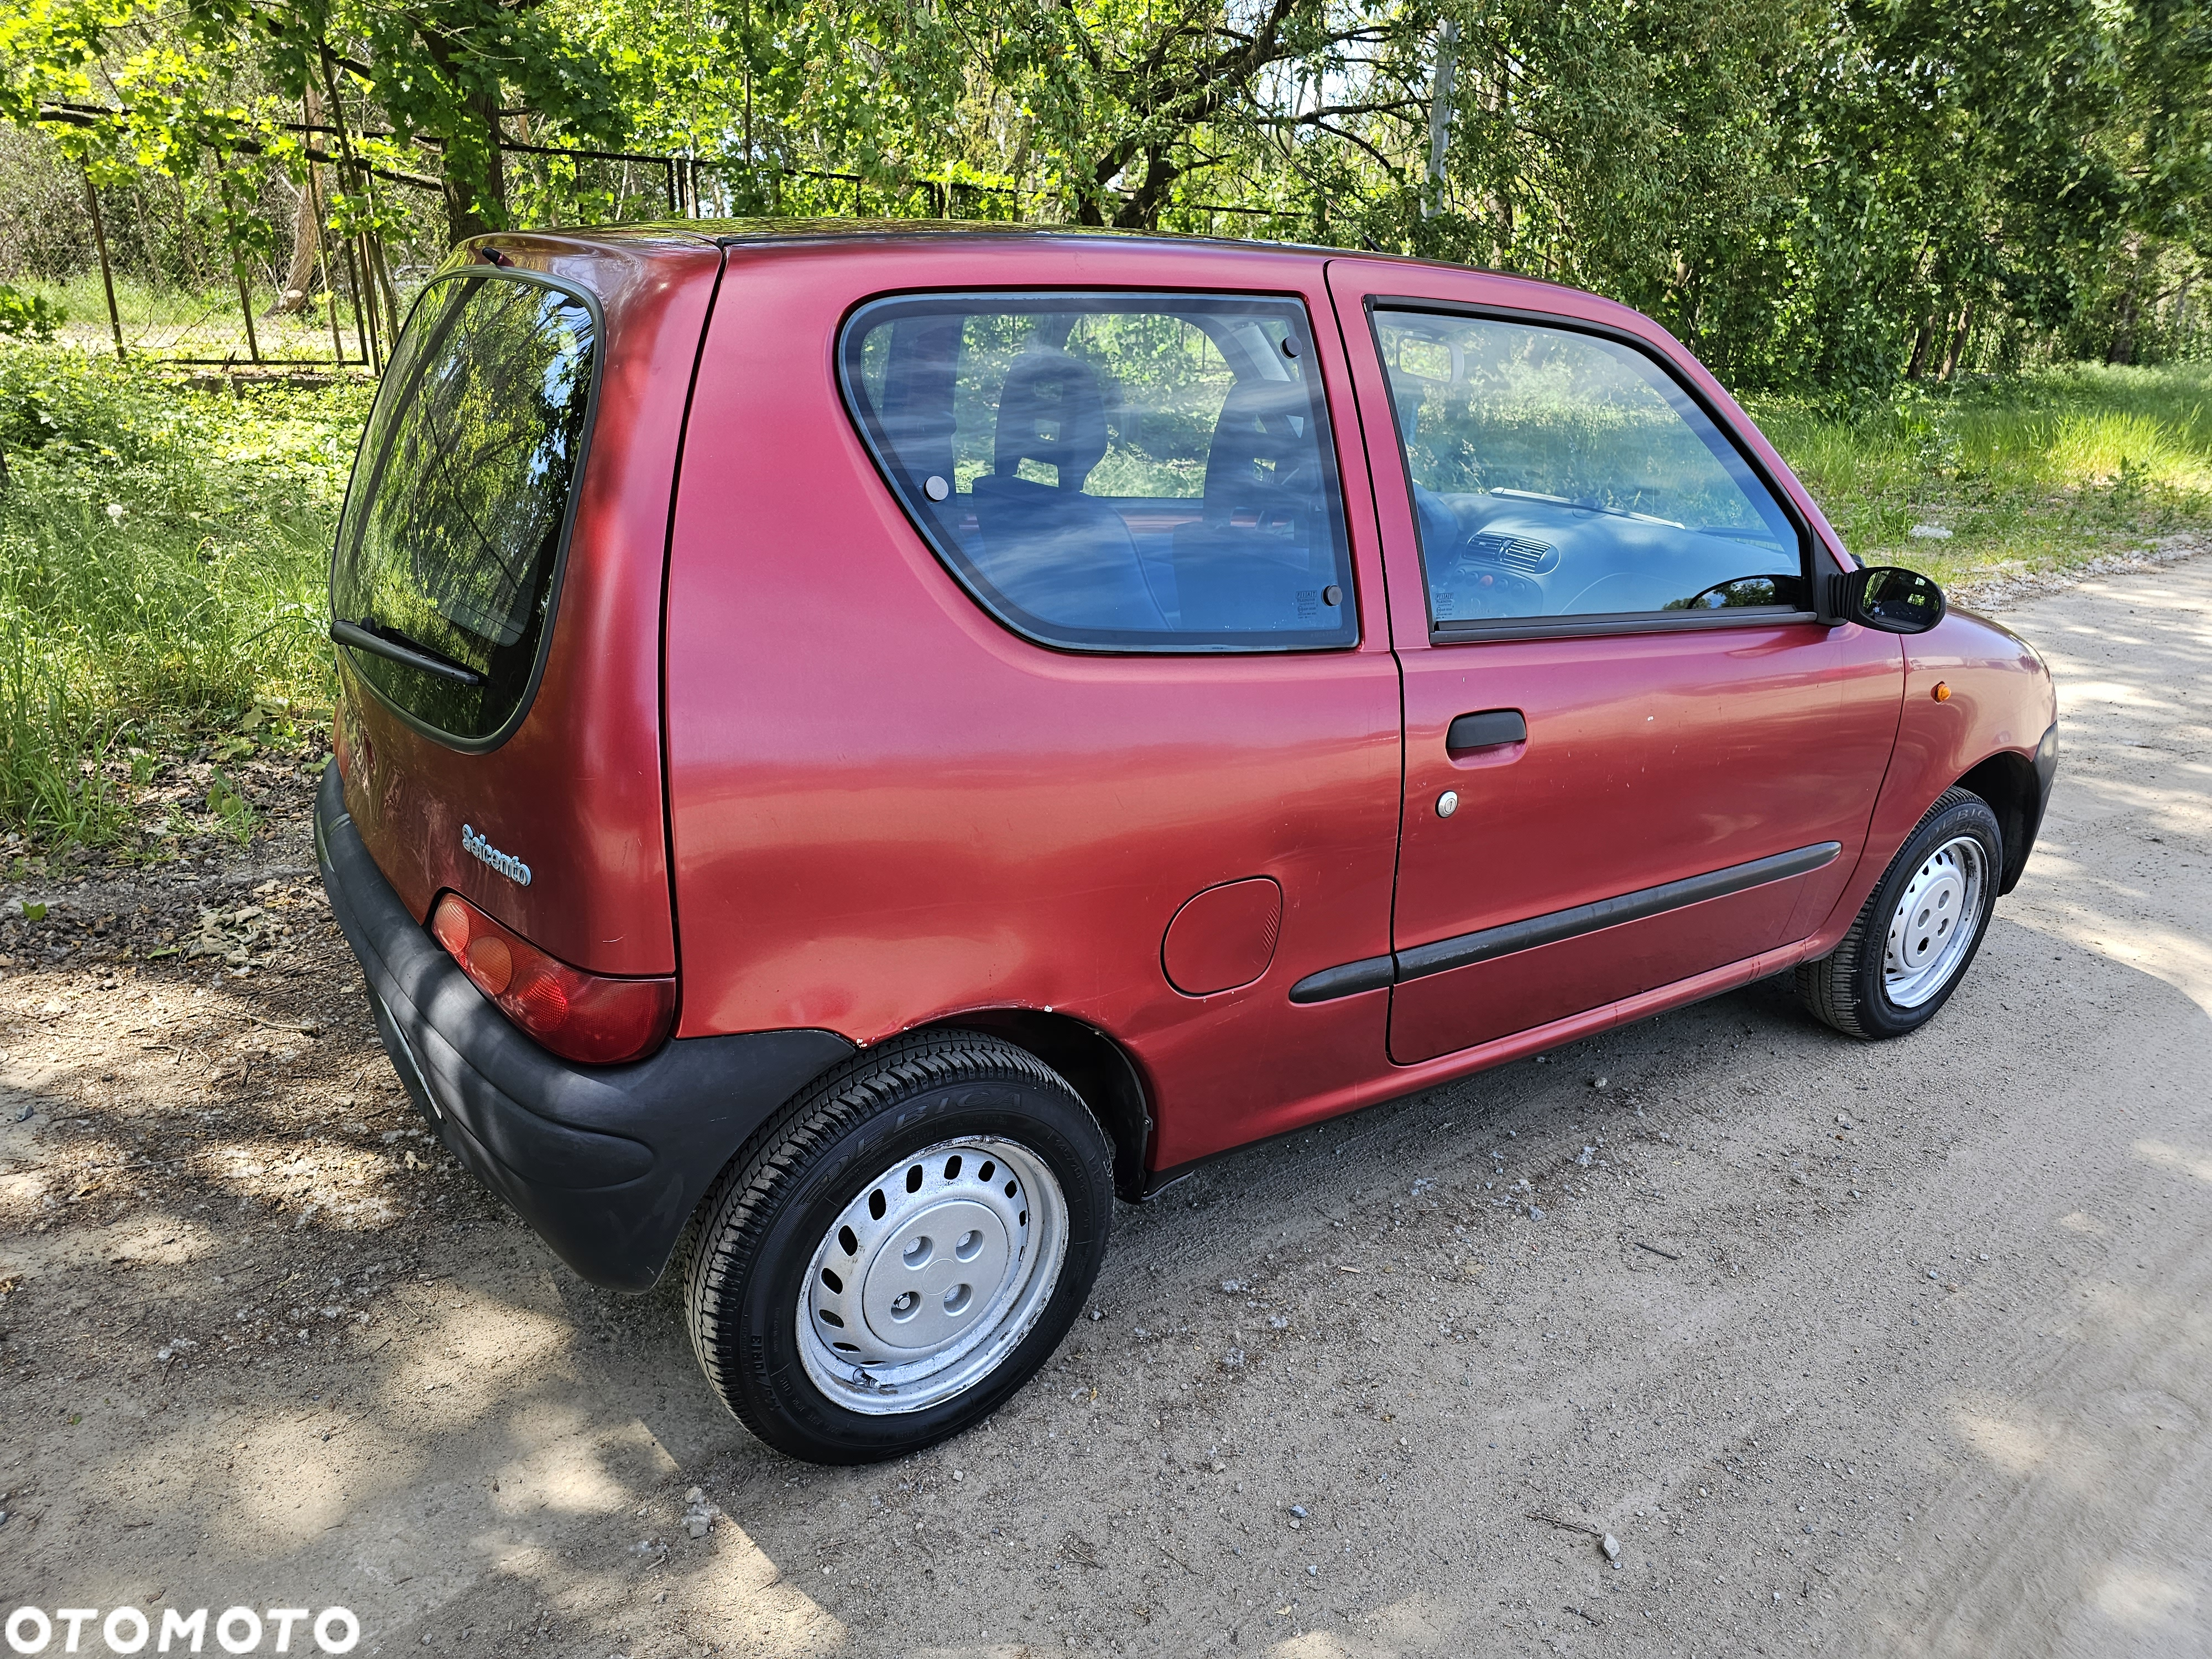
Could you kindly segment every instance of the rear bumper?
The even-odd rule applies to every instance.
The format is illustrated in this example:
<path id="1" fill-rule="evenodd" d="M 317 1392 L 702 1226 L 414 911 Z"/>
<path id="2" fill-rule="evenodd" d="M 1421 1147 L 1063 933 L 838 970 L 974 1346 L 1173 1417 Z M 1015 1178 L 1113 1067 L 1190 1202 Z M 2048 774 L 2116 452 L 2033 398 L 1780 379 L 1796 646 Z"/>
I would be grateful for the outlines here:
<path id="1" fill-rule="evenodd" d="M 854 1051 L 848 1040 L 826 1030 L 799 1030 L 676 1040 L 642 1062 L 605 1068 L 563 1061 L 522 1035 L 472 984 L 404 906 L 368 854 L 345 808 L 338 770 L 332 763 L 318 793 L 314 828 L 319 866 L 337 921 L 362 966 L 381 1039 L 404 1087 L 452 1151 L 585 1279 L 611 1289 L 647 1290 L 664 1271 L 681 1231 L 710 1183 L 759 1127 L 805 1085 Z"/>

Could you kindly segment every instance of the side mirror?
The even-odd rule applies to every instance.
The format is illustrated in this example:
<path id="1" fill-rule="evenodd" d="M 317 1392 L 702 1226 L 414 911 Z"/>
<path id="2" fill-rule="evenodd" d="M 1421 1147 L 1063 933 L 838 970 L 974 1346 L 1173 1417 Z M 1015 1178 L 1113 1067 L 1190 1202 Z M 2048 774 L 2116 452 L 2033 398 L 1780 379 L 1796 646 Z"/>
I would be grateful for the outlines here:
<path id="1" fill-rule="evenodd" d="M 1881 631 L 1902 635 L 1923 633 L 1935 627 L 1947 613 L 1947 601 L 1940 586 L 1927 576 L 1898 567 L 1871 567 L 1837 577 L 1837 611 L 1840 617 Z"/>

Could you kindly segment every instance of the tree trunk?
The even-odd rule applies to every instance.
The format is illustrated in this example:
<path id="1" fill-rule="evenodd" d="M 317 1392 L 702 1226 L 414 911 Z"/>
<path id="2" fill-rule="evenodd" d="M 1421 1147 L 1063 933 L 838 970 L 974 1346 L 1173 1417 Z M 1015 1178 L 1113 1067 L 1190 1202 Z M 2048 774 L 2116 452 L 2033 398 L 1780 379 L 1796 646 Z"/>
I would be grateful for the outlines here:
<path id="1" fill-rule="evenodd" d="M 1925 368 L 1928 350 L 1931 343 L 1936 322 L 1936 313 L 1932 309 L 1923 319 L 1917 329 L 1914 344 L 1905 372 L 1905 379 L 1909 381 L 1917 381 L 1922 379 Z"/>
<path id="2" fill-rule="evenodd" d="M 502 154 L 499 148 L 500 129 L 496 99 L 486 94 L 468 99 L 467 108 L 479 126 L 484 158 L 481 186 L 454 176 L 453 147 L 449 147 L 443 182 L 450 246 L 504 227 L 507 222 Z"/>
<path id="3" fill-rule="evenodd" d="M 299 190 L 289 270 L 275 301 L 264 315 L 270 317 L 293 314 L 304 309 L 314 289 L 321 228 L 314 193 L 304 186 Z M 312 126 L 319 121 L 319 96 L 309 87 L 303 100 L 303 124 Z M 312 145 L 316 135 L 304 135 Z"/>
<path id="4" fill-rule="evenodd" d="M 1970 300 L 1963 309 L 1939 376 L 1945 383 L 1951 380 L 1958 368 L 1970 335 L 1975 308 L 1973 302 Z"/>
<path id="5" fill-rule="evenodd" d="M 263 313 L 266 319 L 296 313 L 304 309 L 314 288 L 319 226 L 310 193 L 303 188 L 299 191 L 295 219 L 293 246 L 288 272 L 275 301 Z"/>
<path id="6" fill-rule="evenodd" d="M 2141 289 L 2146 264 L 2140 243 L 2132 240 L 2129 251 L 2134 264 L 2121 300 L 2106 359 L 2107 364 L 2120 365 L 2132 364 L 2136 356 Z"/>
<path id="7" fill-rule="evenodd" d="M 1447 19 L 1439 30 L 1431 83 L 1428 128 L 1427 186 L 1422 208 L 1424 217 L 1442 210 L 1446 161 L 1454 111 L 1455 57 L 1459 32 L 1456 21 Z"/>
<path id="8" fill-rule="evenodd" d="M 464 103 L 471 129 L 449 138 L 445 147 L 441 174 L 450 246 L 504 227 L 507 224 L 498 86 L 495 84 L 468 94 Z M 464 50 L 453 37 L 427 30 L 419 35 L 434 66 L 453 83 L 465 81 L 459 66 Z M 476 152 L 482 155 L 481 178 L 470 178 Z"/>
<path id="9" fill-rule="evenodd" d="M 1144 181 L 1116 212 L 1115 222 L 1116 228 L 1155 232 L 1175 181 L 1180 177 L 1180 169 L 1167 157 L 1164 145 L 1149 146 L 1145 154 L 1146 171 Z"/>
<path id="10" fill-rule="evenodd" d="M 1503 143 L 1492 138 L 1507 171 L 1493 173 L 1492 187 L 1489 194 L 1489 210 L 1496 236 L 1494 262 L 1502 269 L 1511 269 L 1515 228 L 1515 212 L 1510 170 L 1513 150 L 1509 138 Z M 1486 107 L 1494 134 L 1510 135 L 1510 68 L 1508 61 L 1500 57 L 1492 62 L 1487 81 Z"/>

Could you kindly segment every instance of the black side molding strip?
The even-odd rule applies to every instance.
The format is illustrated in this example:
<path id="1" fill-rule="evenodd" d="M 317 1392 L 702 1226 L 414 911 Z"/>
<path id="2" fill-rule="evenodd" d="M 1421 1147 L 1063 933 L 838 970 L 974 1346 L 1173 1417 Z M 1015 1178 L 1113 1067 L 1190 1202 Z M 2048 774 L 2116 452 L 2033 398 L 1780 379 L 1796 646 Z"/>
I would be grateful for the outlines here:
<path id="1" fill-rule="evenodd" d="M 1829 864 L 1840 852 L 1840 844 L 1831 842 L 1741 864 L 1587 904 L 1431 943 L 1397 953 L 1398 980 L 1411 980 L 1547 945 L 1812 872 Z"/>
<path id="2" fill-rule="evenodd" d="M 1840 844 L 1831 841 L 1583 905 L 1432 942 L 1395 953 L 1322 970 L 1297 981 L 1289 993 L 1293 1003 L 1317 1002 L 1405 981 L 1519 952 L 1819 870 L 1840 854 Z"/>
<path id="3" fill-rule="evenodd" d="M 1311 1004 L 1392 985 L 1396 977 L 1395 957 L 1386 955 L 1322 969 L 1302 978 L 1291 988 L 1288 997 L 1294 1004 Z"/>

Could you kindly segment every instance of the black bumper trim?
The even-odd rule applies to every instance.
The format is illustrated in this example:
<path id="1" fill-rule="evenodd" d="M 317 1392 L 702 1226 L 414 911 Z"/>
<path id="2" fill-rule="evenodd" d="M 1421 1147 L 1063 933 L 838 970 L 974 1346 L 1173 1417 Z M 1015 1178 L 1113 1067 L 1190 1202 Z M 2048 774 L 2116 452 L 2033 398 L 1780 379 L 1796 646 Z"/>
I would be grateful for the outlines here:
<path id="1" fill-rule="evenodd" d="M 448 1147 L 584 1279 L 607 1288 L 641 1291 L 659 1280 L 685 1223 L 714 1178 L 762 1125 L 806 1084 L 855 1051 L 850 1041 L 829 1030 L 794 1030 L 675 1040 L 646 1060 L 613 1067 L 582 1066 L 556 1057 L 520 1033 L 473 985 L 409 912 L 374 862 L 348 814 L 334 762 L 318 792 L 314 827 L 318 863 L 335 918 L 362 966 L 383 1043 L 410 1097 L 437 1124 Z"/>

